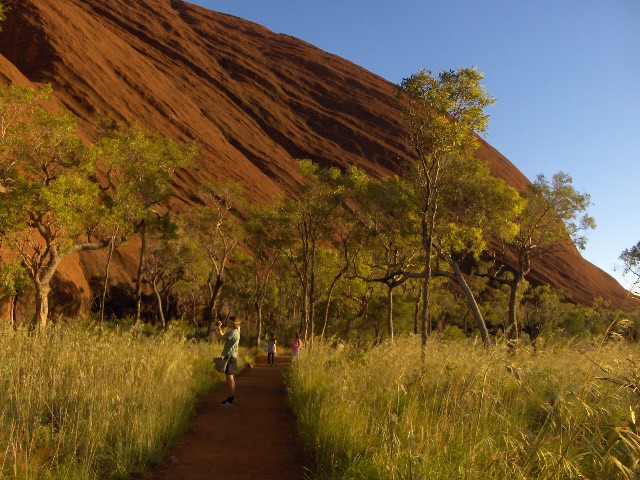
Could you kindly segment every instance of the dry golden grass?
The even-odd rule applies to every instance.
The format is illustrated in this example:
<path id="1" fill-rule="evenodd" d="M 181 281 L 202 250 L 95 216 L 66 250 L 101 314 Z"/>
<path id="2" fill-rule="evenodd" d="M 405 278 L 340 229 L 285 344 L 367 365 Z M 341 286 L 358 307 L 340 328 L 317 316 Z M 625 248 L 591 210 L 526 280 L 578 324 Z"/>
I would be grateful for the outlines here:
<path id="1" fill-rule="evenodd" d="M 64 327 L 31 333 L 1 327 L 0 337 L 0 478 L 25 479 L 74 479 L 121 478 L 143 469 L 146 464 L 160 461 L 167 444 L 186 429 L 198 392 L 211 386 L 214 378 L 210 361 L 220 348 L 216 345 L 188 342 L 180 334 L 172 331 L 149 337 L 131 332 L 104 332 L 94 329 Z"/>
<path id="2" fill-rule="evenodd" d="M 288 384 L 306 441 L 316 451 L 319 462 L 319 478 L 344 479 L 524 479 L 617 478 L 636 479 L 639 471 L 640 447 L 637 415 L 640 411 L 638 346 L 618 343 L 603 346 L 568 342 L 534 349 L 525 347 L 512 354 L 500 346 L 489 350 L 470 341 L 447 342 L 430 339 L 426 364 L 421 364 L 419 338 L 404 337 L 365 351 L 348 346 L 315 345 L 312 352 L 305 352 L 290 372 Z"/>

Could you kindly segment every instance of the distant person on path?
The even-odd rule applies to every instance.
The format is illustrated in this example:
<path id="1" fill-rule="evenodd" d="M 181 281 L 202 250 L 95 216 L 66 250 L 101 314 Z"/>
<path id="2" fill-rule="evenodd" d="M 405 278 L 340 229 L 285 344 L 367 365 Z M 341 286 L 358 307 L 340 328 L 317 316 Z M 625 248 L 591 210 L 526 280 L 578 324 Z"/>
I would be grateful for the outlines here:
<path id="1" fill-rule="evenodd" d="M 303 344 L 301 339 L 299 333 L 295 333 L 293 339 L 291 343 L 291 354 L 294 360 L 297 357 L 300 351 L 303 347 Z"/>
<path id="2" fill-rule="evenodd" d="M 273 366 L 274 362 L 274 360 L 277 348 L 277 341 L 275 335 L 271 333 L 268 340 L 267 345 L 267 353 L 268 355 L 267 362 L 269 366 Z"/>
<path id="3" fill-rule="evenodd" d="M 237 366 L 238 348 L 240 337 L 240 321 L 234 316 L 229 316 L 226 321 L 226 325 L 228 329 L 226 333 L 221 332 L 222 322 L 216 322 L 217 330 L 214 331 L 215 336 L 220 340 L 226 340 L 221 354 L 224 358 L 228 358 L 227 366 L 225 371 L 227 383 L 230 395 L 227 399 L 222 402 L 222 405 L 235 405 L 235 381 L 234 376 L 237 372 Z"/>

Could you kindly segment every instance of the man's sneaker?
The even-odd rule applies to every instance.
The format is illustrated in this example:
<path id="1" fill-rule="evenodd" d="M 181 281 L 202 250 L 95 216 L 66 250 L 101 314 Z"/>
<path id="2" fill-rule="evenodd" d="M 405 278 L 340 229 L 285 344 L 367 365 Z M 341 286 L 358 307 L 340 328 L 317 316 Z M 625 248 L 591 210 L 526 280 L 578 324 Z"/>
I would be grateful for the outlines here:
<path id="1" fill-rule="evenodd" d="M 221 403 L 223 404 L 221 405 L 228 405 L 228 406 L 236 404 L 235 403 L 235 398 L 233 397 L 229 397 Z"/>

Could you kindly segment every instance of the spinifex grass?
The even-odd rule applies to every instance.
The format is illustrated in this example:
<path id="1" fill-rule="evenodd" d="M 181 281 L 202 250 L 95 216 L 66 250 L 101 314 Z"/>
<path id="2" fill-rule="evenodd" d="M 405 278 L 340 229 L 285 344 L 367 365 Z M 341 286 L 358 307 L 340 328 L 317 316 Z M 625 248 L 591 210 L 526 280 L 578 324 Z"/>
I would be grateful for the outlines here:
<path id="1" fill-rule="evenodd" d="M 0 338 L 0 478 L 39 479 L 88 479 L 125 477 L 160 459 L 167 444 L 185 429 L 194 404 L 197 392 L 211 385 L 213 375 L 210 361 L 215 352 L 210 344 L 197 344 L 189 342 L 170 332 L 151 337 L 117 332 L 101 333 L 95 330 L 65 327 L 30 333 L 1 327 Z"/>
<path id="2" fill-rule="evenodd" d="M 415 338 L 398 338 L 394 345 L 387 343 L 365 351 L 350 346 L 335 348 L 320 344 L 301 356 L 289 373 L 288 384 L 303 436 L 317 455 L 319 478 L 344 479 L 593 479 L 637 478 L 640 455 L 639 431 L 635 416 L 639 408 L 638 375 L 638 346 L 618 344 L 603 347 L 567 344 L 536 350 L 523 348 L 514 354 L 501 347 L 490 349 L 465 341 L 447 343 L 431 339 L 427 348 L 426 365 L 421 363 L 419 340 Z"/>

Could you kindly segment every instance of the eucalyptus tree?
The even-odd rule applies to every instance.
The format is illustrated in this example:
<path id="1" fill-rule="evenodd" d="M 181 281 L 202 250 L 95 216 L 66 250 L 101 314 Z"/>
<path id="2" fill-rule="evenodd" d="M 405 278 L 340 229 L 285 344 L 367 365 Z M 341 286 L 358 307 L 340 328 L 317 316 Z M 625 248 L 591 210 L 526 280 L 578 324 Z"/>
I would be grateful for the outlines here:
<path id="1" fill-rule="evenodd" d="M 110 269 L 114 253 L 117 246 L 130 238 L 133 233 L 133 225 L 127 220 L 136 216 L 137 206 L 121 200 L 117 186 L 114 190 L 103 193 L 103 200 L 105 204 L 103 211 L 103 221 L 98 233 L 104 238 L 108 239 L 108 250 L 104 270 L 104 276 L 102 290 L 100 294 L 100 324 L 104 321 L 106 302 L 109 289 Z"/>
<path id="2" fill-rule="evenodd" d="M 350 222 L 347 214 L 342 217 L 337 228 L 336 234 L 331 246 L 325 249 L 325 258 L 323 262 L 325 266 L 324 278 L 326 279 L 326 295 L 324 316 L 322 328 L 319 335 L 321 339 L 325 337 L 326 330 L 328 325 L 330 309 L 333 303 L 334 294 L 348 278 L 347 274 L 351 265 L 357 261 L 358 253 L 363 247 L 362 244 L 363 238 L 360 226 L 355 222 Z"/>
<path id="3" fill-rule="evenodd" d="M 562 323 L 567 315 L 567 312 L 570 308 L 561 294 L 552 289 L 548 284 L 535 287 L 530 287 L 524 296 L 525 304 L 525 313 L 523 321 L 523 330 L 527 331 L 532 341 L 535 341 L 544 331 L 548 331 L 556 327 Z"/>
<path id="4" fill-rule="evenodd" d="M 339 169 L 335 168 L 323 169 L 309 160 L 300 160 L 298 164 L 304 180 L 295 193 L 295 198 L 286 198 L 280 206 L 278 218 L 274 220 L 273 226 L 278 229 L 280 237 L 287 240 L 282 252 L 300 281 L 302 292 L 302 307 L 300 329 L 305 340 L 314 336 L 314 318 L 317 299 L 316 283 L 317 265 L 317 249 L 322 242 L 326 242 L 334 236 L 336 224 L 335 220 L 340 214 L 339 210 L 345 194 L 344 179 Z"/>
<path id="5" fill-rule="evenodd" d="M 492 240 L 511 242 L 518 232 L 518 219 L 524 207 L 524 203 L 515 189 L 511 187 L 503 180 L 492 175 L 487 164 L 472 157 L 460 157 L 451 162 L 457 172 L 457 181 L 443 188 L 444 203 L 456 208 L 449 208 L 447 215 L 443 217 L 441 226 L 437 234 L 435 246 L 439 259 L 443 259 L 448 269 L 438 269 L 436 274 L 449 278 L 458 284 L 463 291 L 485 346 L 490 344 L 489 333 L 474 294 L 462 272 L 461 263 L 465 261 L 478 262 Z"/>
<path id="6" fill-rule="evenodd" d="M 278 216 L 277 205 L 269 204 L 261 207 L 255 206 L 249 209 L 244 226 L 245 230 L 244 243 L 251 252 L 250 267 L 247 273 L 251 279 L 251 295 L 256 316 L 256 341 L 260 346 L 263 326 L 263 307 L 277 262 L 281 259 L 281 254 L 287 242 L 274 226 L 277 222 Z"/>
<path id="7" fill-rule="evenodd" d="M 394 338 L 393 313 L 393 291 L 410 278 L 404 273 L 414 267 L 420 252 L 420 242 L 417 234 L 420 230 L 420 218 L 415 207 L 415 197 L 411 185 L 396 176 L 388 176 L 379 180 L 375 180 L 353 168 L 349 174 L 354 192 L 353 199 L 356 207 L 352 210 L 355 217 L 355 222 L 362 230 L 364 248 L 360 249 L 351 262 L 352 275 L 365 281 L 383 283 L 387 289 L 387 332 L 390 339 Z"/>
<path id="8" fill-rule="evenodd" d="M 103 165 L 110 185 L 119 188 L 118 200 L 128 206 L 129 221 L 134 225 L 135 231 L 139 234 L 141 242 L 137 272 L 135 280 L 136 322 L 140 320 L 142 296 L 142 279 L 144 260 L 147 244 L 147 228 L 151 219 L 167 212 L 165 202 L 173 195 L 172 176 L 175 171 L 192 163 L 197 152 L 194 144 L 180 144 L 170 139 L 148 131 L 139 125 L 125 127 L 113 125 L 112 128 L 105 129 L 98 145 L 99 151 L 103 159 Z"/>
<path id="9" fill-rule="evenodd" d="M 27 87 L 17 85 L 0 89 L 0 200 L 2 204 L 0 208 L 0 298 L 8 296 L 8 319 L 13 323 L 15 319 L 15 305 L 19 292 L 26 288 L 28 283 L 28 278 L 19 258 L 16 258 L 14 252 L 9 252 L 7 247 L 2 248 L 3 243 L 10 231 L 15 228 L 22 218 L 21 205 L 8 202 L 7 192 L 15 188 L 19 179 L 19 171 L 16 167 L 18 160 L 16 153 L 19 142 L 19 124 L 29 118 L 34 109 L 38 107 L 38 101 L 46 98 L 51 92 L 51 88 L 46 86 L 37 91 Z M 0 3 L 0 21 L 4 19 L 4 13 Z"/>
<path id="10" fill-rule="evenodd" d="M 35 116 L 41 102 L 46 100 L 53 90 L 47 85 L 37 90 L 25 86 L 17 85 L 8 87 L 0 88 L 0 194 L 5 193 L 9 190 L 15 188 L 20 172 L 18 168 L 19 158 L 18 152 L 21 142 L 21 136 L 25 135 L 27 129 L 25 125 Z M 15 218 L 16 208 L 10 211 L 6 208 L 11 206 L 6 204 L 0 214 L 0 231 L 6 230 L 10 222 Z"/>
<path id="11" fill-rule="evenodd" d="M 10 261 L 5 261 L 0 258 L 0 300 L 4 297 L 8 297 L 7 317 L 11 325 L 16 325 L 16 316 L 15 312 L 18 295 L 23 292 L 28 288 L 29 280 L 25 270 L 18 258 Z"/>
<path id="12" fill-rule="evenodd" d="M 587 240 L 585 234 L 587 230 L 595 228 L 595 220 L 586 212 L 590 204 L 590 195 L 579 192 L 573 187 L 571 175 L 561 172 L 554 174 L 550 183 L 542 174 L 521 194 L 525 202 L 523 209 L 517 218 L 518 232 L 511 241 L 503 242 L 502 248 L 494 251 L 494 269 L 488 273 L 493 280 L 508 286 L 510 290 L 509 311 L 509 321 L 506 334 L 511 337 L 519 336 L 519 327 L 517 315 L 518 306 L 521 300 L 521 288 L 526 276 L 530 273 L 532 261 L 544 255 L 570 248 L 584 249 Z M 509 260 L 510 252 L 515 253 L 515 262 Z"/>
<path id="13" fill-rule="evenodd" d="M 245 204 L 243 189 L 239 184 L 232 182 L 219 185 L 207 184 L 201 187 L 198 193 L 204 205 L 193 207 L 184 215 L 185 223 L 185 232 L 191 236 L 205 256 L 209 265 L 206 285 L 208 296 L 206 311 L 208 323 L 208 333 L 217 316 L 218 301 L 225 281 L 225 277 L 229 262 L 233 253 L 243 238 L 244 232 L 237 218 L 237 209 Z"/>
<path id="14" fill-rule="evenodd" d="M 640 282 L 640 240 L 636 245 L 624 250 L 620 256 L 620 258 L 623 262 L 624 266 L 624 274 L 630 274 L 634 276 L 630 289 L 631 292 L 635 292 Z"/>
<path id="15" fill-rule="evenodd" d="M 178 304 L 178 308 L 182 312 L 184 317 L 189 319 L 194 326 L 195 339 L 199 338 L 200 332 L 199 311 L 201 306 L 206 306 L 206 293 L 210 272 L 210 262 L 200 249 L 199 245 L 188 235 L 181 231 L 178 238 L 183 244 L 179 255 L 174 257 L 173 260 L 178 260 L 180 276 L 176 276 L 176 281 L 173 288 Z"/>
<path id="16" fill-rule="evenodd" d="M 444 216 L 452 206 L 444 204 L 443 188 L 457 181 L 454 162 L 460 157 L 474 154 L 480 144 L 475 134 L 486 131 L 489 116 L 484 113 L 484 108 L 494 103 L 494 99 L 488 94 L 480 83 L 484 75 L 473 67 L 454 71 L 443 71 L 436 77 L 428 70 L 422 70 L 401 81 L 398 97 L 407 126 L 409 146 L 416 160 L 412 163 L 411 176 L 413 180 L 420 214 L 421 241 L 424 260 L 422 276 L 424 277 L 422 297 L 421 330 L 424 357 L 427 339 L 430 283 L 433 273 L 434 244 Z"/>
<path id="17" fill-rule="evenodd" d="M 202 278 L 200 270 L 202 266 L 202 260 L 206 258 L 203 254 L 202 248 L 181 226 L 179 221 L 175 221 L 169 216 L 164 216 L 153 224 L 148 238 L 149 246 L 143 265 L 143 279 L 151 287 L 157 308 L 157 314 L 163 328 L 167 324 L 169 309 L 169 303 L 172 298 L 172 291 L 178 282 L 194 282 Z"/>
<path id="18" fill-rule="evenodd" d="M 80 251 L 103 248 L 108 243 L 95 237 L 109 211 L 100 206 L 101 192 L 94 176 L 94 158 L 79 136 L 77 122 L 69 112 L 50 113 L 37 104 L 39 93 L 27 89 L 14 87 L 4 91 L 0 103 L 0 118 L 2 122 L 1 165 L 3 172 L 0 209 L 3 236 L 17 254 L 35 290 L 35 312 L 32 323 L 47 326 L 51 281 L 60 263 L 65 257 Z"/>

